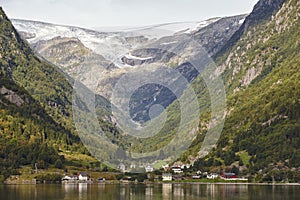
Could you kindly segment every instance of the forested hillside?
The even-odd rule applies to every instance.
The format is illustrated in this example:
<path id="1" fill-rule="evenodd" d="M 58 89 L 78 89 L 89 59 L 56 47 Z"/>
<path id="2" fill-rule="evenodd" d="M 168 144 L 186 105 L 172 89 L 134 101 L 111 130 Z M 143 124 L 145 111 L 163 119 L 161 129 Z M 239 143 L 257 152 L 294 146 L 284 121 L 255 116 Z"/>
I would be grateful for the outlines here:
<path id="1" fill-rule="evenodd" d="M 299 83 L 300 77 L 300 42 L 299 38 L 300 28 L 299 20 L 300 2 L 296 0 L 286 0 L 280 9 L 273 5 L 281 5 L 280 1 L 261 1 L 253 9 L 257 11 L 259 5 L 263 5 L 262 9 L 266 9 L 271 15 L 267 18 L 255 20 L 258 23 L 248 23 L 248 20 L 254 21 L 255 17 L 260 17 L 253 12 L 243 23 L 250 24 L 244 28 L 243 33 L 233 46 L 229 46 L 227 51 L 215 60 L 220 65 L 214 74 L 222 76 L 227 90 L 227 116 L 222 135 L 217 145 L 209 156 L 198 160 L 195 164 L 195 168 L 215 170 L 237 169 L 244 174 L 252 174 L 256 180 L 272 181 L 275 177 L 276 181 L 287 180 L 287 179 L 299 181 L 300 153 L 300 87 Z M 190 153 L 199 149 L 200 142 L 194 144 Z M 199 80 L 193 84 L 202 84 Z M 275 8 L 271 13 L 270 7 Z"/>
<path id="2" fill-rule="evenodd" d="M 7 18 L 2 9 L 0 9 L 0 141 L 0 174 L 5 178 L 12 174 L 19 173 L 16 169 L 23 165 L 30 165 L 33 167 L 36 162 L 38 168 L 43 169 L 52 166 L 59 168 L 63 166 L 65 160 L 63 155 L 60 152 L 72 151 L 78 153 L 87 153 L 86 149 L 81 143 L 79 138 L 72 123 L 71 101 L 72 87 L 63 74 L 54 66 L 36 57 L 28 45 L 19 35 L 13 27 L 9 19 Z"/>

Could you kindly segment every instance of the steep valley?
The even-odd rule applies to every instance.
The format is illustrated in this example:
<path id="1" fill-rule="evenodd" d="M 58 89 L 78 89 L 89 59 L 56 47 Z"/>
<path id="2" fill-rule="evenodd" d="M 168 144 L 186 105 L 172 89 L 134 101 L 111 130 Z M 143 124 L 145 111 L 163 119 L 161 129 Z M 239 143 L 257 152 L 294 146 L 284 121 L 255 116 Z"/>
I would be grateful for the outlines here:
<path id="1" fill-rule="evenodd" d="M 99 170 L 103 165 L 93 158 L 81 142 L 74 123 L 72 106 L 75 101 L 83 112 L 87 110 L 89 105 L 76 96 L 74 101 L 73 85 L 75 80 L 79 80 L 82 88 L 88 94 L 95 94 L 98 122 L 108 139 L 119 148 L 109 156 L 119 158 L 131 158 L 133 154 L 155 152 L 159 155 L 150 159 L 155 161 L 153 165 L 172 163 L 184 163 L 193 165 L 189 172 L 204 171 L 215 173 L 230 171 L 249 178 L 249 182 L 300 182 L 300 176 L 300 50 L 300 23 L 300 2 L 296 0 L 260 0 L 249 15 L 242 15 L 211 19 L 188 26 L 178 23 L 181 28 L 162 34 L 158 31 L 168 25 L 160 25 L 133 30 L 106 32 L 25 20 L 9 20 L 1 8 L 0 13 L 0 173 L 0 180 L 14 174 L 18 174 L 18 169 L 23 166 L 33 166 L 36 162 L 40 168 L 64 168 L 87 169 L 91 167 Z M 134 83 L 141 79 L 161 78 L 171 86 L 180 85 L 176 90 L 177 96 L 167 87 L 157 84 L 146 84 L 138 88 L 130 99 L 128 107 L 131 120 L 139 131 L 151 121 L 152 107 L 159 104 L 166 111 L 156 110 L 154 119 L 159 119 L 167 112 L 166 123 L 158 133 L 152 137 L 138 138 L 121 129 L 113 111 L 118 109 L 111 101 L 115 87 L 121 80 L 126 92 L 135 87 Z M 160 149 L 173 140 L 179 145 L 190 138 L 178 138 L 177 134 L 183 113 L 180 106 L 185 106 L 192 116 L 194 111 L 188 104 L 194 99 L 188 95 L 188 89 L 192 89 L 197 98 L 200 117 L 193 132 L 196 136 L 191 141 L 191 145 L 176 159 Z M 207 73 L 210 80 L 221 79 L 224 85 L 227 107 L 220 123 L 213 114 L 213 103 L 209 101 L 213 93 L 220 94 L 221 90 L 211 90 L 202 73 L 208 72 L 195 69 L 194 62 L 200 62 L 202 67 L 217 66 Z M 172 76 L 163 77 L 164 67 L 177 71 L 187 81 L 181 84 L 181 79 Z M 211 151 L 201 148 L 207 138 L 213 138 L 210 147 Z M 214 138 L 213 129 L 223 127 L 219 138 Z M 82 162 L 73 158 L 78 156 L 88 158 Z M 180 105 L 181 99 L 188 99 L 186 105 Z M 174 147 L 170 151 L 175 153 L 181 150 Z M 183 127 L 190 127 L 190 122 L 184 122 Z M 194 57 L 209 58 L 190 60 Z M 126 76 L 135 78 L 126 80 Z M 214 99 L 217 103 L 222 100 Z"/>

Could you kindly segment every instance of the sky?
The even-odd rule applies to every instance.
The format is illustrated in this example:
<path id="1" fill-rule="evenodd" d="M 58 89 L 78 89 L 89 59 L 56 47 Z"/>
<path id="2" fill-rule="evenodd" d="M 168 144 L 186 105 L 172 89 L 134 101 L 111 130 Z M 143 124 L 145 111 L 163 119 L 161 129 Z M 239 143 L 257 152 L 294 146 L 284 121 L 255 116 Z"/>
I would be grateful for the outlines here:
<path id="1" fill-rule="evenodd" d="M 239 14 L 250 13 L 253 7 L 259 0 L 0 0 L 0 4 L 9 18 L 26 19 L 55 23 L 57 24 L 72 25 L 83 27 L 99 27 L 122 26 L 140 26 L 173 22 L 200 21 L 214 17 L 230 16 Z"/>

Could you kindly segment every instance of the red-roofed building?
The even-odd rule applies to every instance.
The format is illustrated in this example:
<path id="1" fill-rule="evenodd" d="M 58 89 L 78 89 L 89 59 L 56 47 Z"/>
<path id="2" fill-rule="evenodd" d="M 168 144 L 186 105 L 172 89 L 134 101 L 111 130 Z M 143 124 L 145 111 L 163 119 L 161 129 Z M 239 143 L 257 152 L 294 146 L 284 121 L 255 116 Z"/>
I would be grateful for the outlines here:
<path id="1" fill-rule="evenodd" d="M 221 177 L 225 179 L 237 179 L 238 178 L 236 174 L 234 173 L 222 173 Z"/>

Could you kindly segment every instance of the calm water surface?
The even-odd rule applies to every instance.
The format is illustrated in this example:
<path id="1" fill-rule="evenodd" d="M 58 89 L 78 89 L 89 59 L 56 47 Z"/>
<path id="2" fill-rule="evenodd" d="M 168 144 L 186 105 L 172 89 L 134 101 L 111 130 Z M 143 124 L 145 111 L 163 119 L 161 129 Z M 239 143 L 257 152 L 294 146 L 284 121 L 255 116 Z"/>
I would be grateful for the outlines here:
<path id="1" fill-rule="evenodd" d="M 103 200 L 161 200 L 166 200 L 182 200 L 221 199 L 228 199 L 232 200 L 237 199 L 245 199 L 266 200 L 270 199 L 287 200 L 300 200 L 300 186 L 280 186 L 248 185 L 230 185 L 200 184 L 185 184 L 168 183 L 164 184 L 99 184 L 90 185 L 86 184 L 71 185 L 73 184 L 58 185 L 0 185 L 0 200 L 34 200 L 38 199 L 45 200 L 72 200 L 76 199 L 85 200 L 94 200 L 98 199 Z"/>

